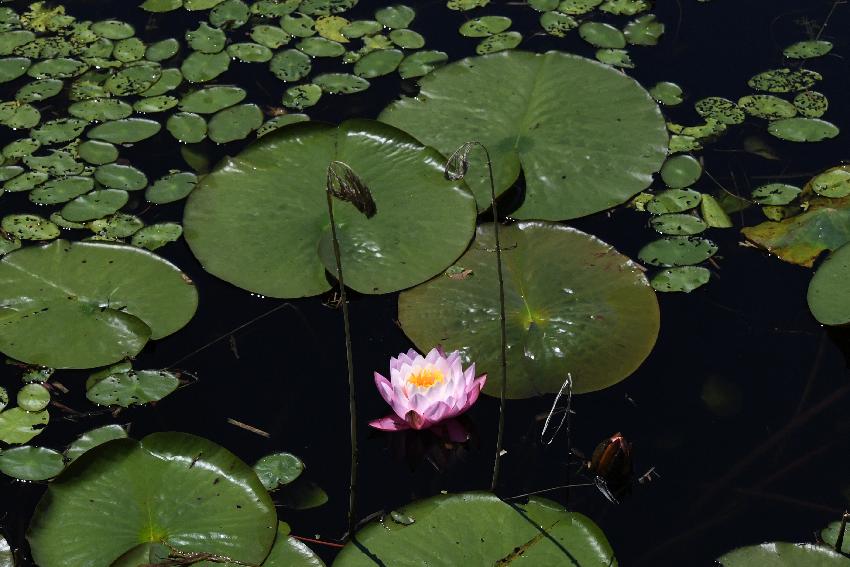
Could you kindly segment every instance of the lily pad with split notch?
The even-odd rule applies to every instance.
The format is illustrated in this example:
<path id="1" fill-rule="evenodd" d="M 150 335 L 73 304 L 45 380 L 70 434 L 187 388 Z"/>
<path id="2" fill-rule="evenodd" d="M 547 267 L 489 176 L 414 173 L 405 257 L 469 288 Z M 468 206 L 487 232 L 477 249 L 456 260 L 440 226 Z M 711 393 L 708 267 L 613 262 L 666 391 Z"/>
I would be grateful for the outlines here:
<path id="1" fill-rule="evenodd" d="M 95 233 L 94 240 L 110 240 L 114 241 L 131 236 L 144 227 L 144 222 L 136 216 L 122 213 L 116 213 L 106 217 L 93 220 L 87 224 L 87 228 Z"/>
<path id="2" fill-rule="evenodd" d="M 263 112 L 256 104 L 241 104 L 220 111 L 211 117 L 208 123 L 208 135 L 211 140 L 217 143 L 226 143 L 244 139 L 263 124 Z"/>
<path id="3" fill-rule="evenodd" d="M 218 77 L 229 69 L 231 61 L 230 55 L 226 51 L 222 51 L 218 53 L 211 54 L 196 52 L 191 53 L 181 64 L 180 71 L 185 79 L 193 83 L 202 83 L 210 81 Z"/>
<path id="4" fill-rule="evenodd" d="M 574 394 L 604 389 L 630 376 L 652 350 L 660 327 L 657 300 L 640 266 L 596 238 L 569 227 L 543 222 L 523 222 L 501 228 L 505 280 L 508 350 L 508 372 L 507 397 L 514 399 L 559 392 L 566 375 L 572 373 Z M 448 351 L 459 350 L 465 363 L 475 362 L 478 372 L 496 376 L 499 368 L 499 311 L 492 225 L 478 226 L 476 240 L 456 264 L 472 271 L 476 276 L 464 279 L 436 278 L 399 295 L 399 318 L 402 328 L 418 348 L 440 343 Z M 489 395 L 499 395 L 500 386 L 497 380 L 489 380 L 483 391 Z"/>
<path id="5" fill-rule="evenodd" d="M 668 82 L 660 82 L 651 88 L 649 92 L 656 101 L 666 106 L 674 106 L 683 102 L 683 91 L 679 86 L 674 83 Z"/>
<path id="6" fill-rule="evenodd" d="M 293 15 L 287 15 L 280 19 L 280 23 L 281 27 L 285 32 L 294 37 L 304 38 L 316 35 L 315 24 L 315 20 L 307 14 L 295 14 Z"/>
<path id="7" fill-rule="evenodd" d="M 263 485 L 270 491 L 294 481 L 302 474 L 305 468 L 304 463 L 296 456 L 289 453 L 280 452 L 264 456 L 256 462 L 253 468 Z"/>
<path id="8" fill-rule="evenodd" d="M 190 194 L 197 184 L 198 178 L 194 173 L 188 172 L 172 172 L 160 178 L 148 187 L 145 193 L 145 199 L 150 202 L 156 204 L 164 204 L 181 200 Z"/>
<path id="9" fill-rule="evenodd" d="M 657 17 L 653 14 L 647 14 L 634 19 L 626 25 L 623 31 L 627 41 L 630 45 L 649 46 L 653 46 L 657 45 L 665 30 L 665 24 L 658 21 Z"/>
<path id="10" fill-rule="evenodd" d="M 63 567 L 67 565 L 107 565 L 139 545 L 161 543 L 186 552 L 206 552 L 254 565 L 262 563 L 272 547 L 277 531 L 277 520 L 274 504 L 252 470 L 229 451 L 205 439 L 182 433 L 155 433 L 140 440 L 116 439 L 91 449 L 69 465 L 67 472 L 50 484 L 46 495 L 37 507 L 27 536 L 35 561 L 43 567 Z M 93 521 L 85 511 L 93 498 L 98 504 L 98 515 Z"/>
<path id="11" fill-rule="evenodd" d="M 173 38 L 167 38 L 150 44 L 146 49 L 145 58 L 154 62 L 161 62 L 171 58 L 179 52 L 180 46 L 179 41 Z"/>
<path id="12" fill-rule="evenodd" d="M 277 49 L 287 44 L 291 40 L 291 36 L 280 27 L 271 25 L 261 24 L 253 27 L 250 36 L 253 41 L 270 49 Z"/>
<path id="13" fill-rule="evenodd" d="M 842 165 L 828 170 L 813 178 L 810 182 L 810 186 L 814 192 L 824 197 L 835 198 L 842 198 L 850 195 L 850 166 Z"/>
<path id="14" fill-rule="evenodd" d="M 336 273 L 327 219 L 326 188 L 327 168 L 334 159 L 345 163 L 368 185 L 377 206 L 377 214 L 368 219 L 350 204 L 334 202 L 347 286 L 362 293 L 385 293 L 409 287 L 441 272 L 463 252 L 472 236 L 475 213 L 472 197 L 461 183 L 447 181 L 443 174 L 443 157 L 401 131 L 376 121 L 350 120 L 337 127 L 313 122 L 287 125 L 253 143 L 239 155 L 224 160 L 213 172 L 205 176 L 190 196 L 185 209 L 184 226 L 186 240 L 207 271 L 238 286 L 270 297 L 298 297 L 316 295 L 330 289 L 325 270 Z M 412 207 L 423 213 L 412 219 L 407 212 Z M 266 211 L 259 217 L 252 211 Z"/>
<path id="15" fill-rule="evenodd" d="M 595 47 L 600 48 L 623 49 L 626 45 L 626 39 L 623 33 L 618 29 L 610 24 L 590 21 L 587 21 L 580 26 L 578 31 L 581 38 Z"/>
<path id="16" fill-rule="evenodd" d="M 117 98 L 96 98 L 75 102 L 68 107 L 68 111 L 72 116 L 92 122 L 98 121 L 100 122 L 123 119 L 131 116 L 133 109 L 131 105 Z"/>
<path id="17" fill-rule="evenodd" d="M 173 265 L 153 254 L 131 246 L 58 240 L 45 246 L 23 248 L 0 259 L 0 291 L 8 300 L 3 308 L 4 332 L 0 340 L 0 351 L 18 360 L 55 368 L 89 368 L 106 365 L 137 354 L 149 338 L 158 339 L 176 332 L 192 318 L 197 305 L 197 293 L 191 281 Z"/>
<path id="18" fill-rule="evenodd" d="M 542 13 L 539 19 L 539 23 L 546 33 L 555 37 L 565 37 L 568 32 L 578 27 L 578 22 L 572 16 L 555 11 L 547 11 Z"/>
<path id="19" fill-rule="evenodd" d="M 301 40 L 294 46 L 300 51 L 312 57 L 337 57 L 341 56 L 345 53 L 346 49 L 341 43 L 327 39 L 323 37 L 308 37 Z"/>
<path id="20" fill-rule="evenodd" d="M 30 131 L 30 136 L 34 139 L 38 140 L 42 145 L 51 145 L 59 143 L 69 142 L 79 137 L 88 125 L 86 121 L 75 118 L 61 118 L 42 123 L 41 125 Z"/>
<path id="21" fill-rule="evenodd" d="M 624 202 L 649 186 L 667 154 L 668 135 L 658 106 L 639 84 L 615 69 L 582 57 L 556 52 L 541 54 L 515 51 L 465 59 L 442 67 L 422 79 L 419 95 L 390 104 L 380 115 L 381 120 L 405 130 L 448 156 L 468 140 L 478 140 L 487 147 L 492 157 L 497 195 L 513 185 L 523 168 L 526 187 L 524 203 L 510 216 L 521 219 L 565 220 L 598 212 Z M 465 179 L 475 194 L 480 211 L 490 207 L 490 187 L 483 152 L 474 150 L 469 157 L 470 167 Z M 565 130 L 584 140 L 580 149 L 563 137 Z M 558 98 L 546 95 L 558 91 Z"/>
<path id="22" fill-rule="evenodd" d="M 15 102 L 0 103 L 0 124 L 5 126 L 14 130 L 32 128 L 38 125 L 41 119 L 41 114 L 35 107 L 27 103 L 22 104 Z"/>
<path id="23" fill-rule="evenodd" d="M 569 512 L 555 502 L 534 496 L 526 503 L 509 504 L 484 491 L 456 494 L 445 494 L 411 503 L 396 511 L 396 517 L 413 519 L 413 523 L 394 521 L 390 518 L 372 521 L 357 532 L 356 537 L 341 550 L 334 563 L 335 567 L 365 567 L 374 564 L 373 557 L 379 557 L 389 565 L 411 565 L 410 550 L 416 549 L 416 560 L 426 565 L 508 565 L 515 559 L 533 565 L 559 565 L 564 562 L 566 549 L 574 563 L 583 567 L 606 567 L 617 564 L 610 546 L 601 530 L 588 518 L 578 513 Z"/>
<path id="24" fill-rule="evenodd" d="M 53 97 L 59 94 L 62 90 L 64 86 L 63 80 L 55 79 L 37 79 L 21 87 L 17 92 L 15 96 L 16 100 L 22 103 L 26 103 L 39 102 Z"/>
<path id="25" fill-rule="evenodd" d="M 424 50 L 409 54 L 400 64 L 398 70 L 402 79 L 417 78 L 427 74 L 446 63 L 448 60 L 448 56 L 444 51 Z"/>
<path id="26" fill-rule="evenodd" d="M 182 235 L 183 230 L 181 224 L 168 222 L 149 225 L 142 228 L 132 235 L 131 244 L 138 247 L 153 251 L 179 239 Z"/>
<path id="27" fill-rule="evenodd" d="M 632 60 L 628 51 L 624 49 L 598 49 L 595 54 L 595 58 L 599 61 L 607 65 L 620 68 L 634 68 L 634 63 Z"/>
<path id="28" fill-rule="evenodd" d="M 185 36 L 188 46 L 193 50 L 201 53 L 212 54 L 219 53 L 224 49 L 227 38 L 225 32 L 202 21 L 197 28 L 186 32 Z"/>
<path id="29" fill-rule="evenodd" d="M 560 12 L 571 15 L 583 15 L 592 11 L 601 4 L 605 0 L 562 0 L 557 8 Z"/>
<path id="30" fill-rule="evenodd" d="M 105 89 L 114 95 L 119 97 L 142 93 L 148 89 L 158 81 L 162 75 L 162 69 L 158 62 L 141 62 L 130 66 L 125 67 L 109 77 L 104 84 Z"/>
<path id="31" fill-rule="evenodd" d="M 401 29 L 409 27 L 416 15 L 414 10 L 408 6 L 400 4 L 396 4 L 378 9 L 375 13 L 375 19 L 384 26 L 390 29 Z"/>

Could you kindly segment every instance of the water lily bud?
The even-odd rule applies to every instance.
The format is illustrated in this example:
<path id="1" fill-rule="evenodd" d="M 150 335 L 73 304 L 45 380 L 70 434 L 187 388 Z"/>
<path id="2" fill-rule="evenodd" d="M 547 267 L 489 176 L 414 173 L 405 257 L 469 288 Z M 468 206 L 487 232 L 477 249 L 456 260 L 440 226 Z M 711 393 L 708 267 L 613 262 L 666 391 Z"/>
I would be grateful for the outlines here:
<path id="1" fill-rule="evenodd" d="M 363 214 L 369 219 L 377 213 L 376 205 L 369 189 L 366 185 L 348 165 L 339 161 L 332 161 L 327 170 L 327 191 L 336 198 L 351 203 Z"/>

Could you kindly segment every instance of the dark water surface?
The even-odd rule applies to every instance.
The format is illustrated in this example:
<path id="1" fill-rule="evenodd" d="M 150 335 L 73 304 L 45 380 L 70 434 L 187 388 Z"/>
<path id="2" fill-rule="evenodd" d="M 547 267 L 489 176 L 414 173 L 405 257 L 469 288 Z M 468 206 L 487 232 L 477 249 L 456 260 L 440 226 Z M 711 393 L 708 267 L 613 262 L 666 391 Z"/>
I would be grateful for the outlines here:
<path id="1" fill-rule="evenodd" d="M 638 474 L 654 467 L 661 476 L 618 505 L 610 504 L 592 487 L 546 494 L 589 516 L 603 528 L 622 566 L 712 565 L 714 558 L 736 547 L 766 541 L 812 541 L 814 531 L 839 518 L 850 497 L 850 384 L 847 370 L 848 334 L 824 330 L 810 315 L 804 295 L 812 273 L 741 245 L 737 228 L 709 232 L 721 248 L 710 284 L 689 295 L 659 294 L 662 314 L 661 333 L 653 354 L 632 377 L 605 391 L 579 396 L 573 402 L 572 446 L 589 455 L 598 441 L 620 430 L 633 442 Z M 161 430 L 189 431 L 220 443 L 251 463 L 265 454 L 283 449 L 304 459 L 308 477 L 329 492 L 329 504 L 310 511 L 279 511 L 296 535 L 335 539 L 345 531 L 349 456 L 347 390 L 341 311 L 330 306 L 331 296 L 285 302 L 253 296 L 206 274 L 182 241 L 159 250 L 196 280 L 202 304 L 192 323 L 175 335 L 150 344 L 139 358 L 136 368 L 176 367 L 196 375 L 199 381 L 151 407 L 69 421 L 58 411 L 37 444 L 60 448 L 84 431 L 110 422 L 129 423 L 134 437 Z M 781 48 L 806 37 L 808 20 L 816 32 L 834 3 L 826 0 L 716 0 L 710 2 L 659 0 L 655 12 L 668 29 L 659 47 L 632 50 L 637 67 L 629 72 L 647 87 L 662 79 L 679 83 L 688 95 L 685 105 L 664 111 L 672 121 L 695 125 L 698 119 L 690 103 L 705 96 L 736 98 L 750 93 L 745 81 L 757 72 L 782 65 Z M 484 396 L 469 414 L 478 435 L 464 452 L 444 455 L 435 443 L 429 458 L 411 468 L 389 436 L 372 431 L 365 423 L 388 412 L 371 379 L 372 370 L 387 371 L 389 357 L 412 346 L 395 321 L 397 294 L 379 297 L 355 296 L 351 305 L 360 425 L 360 517 L 440 492 L 482 489 L 489 487 L 499 400 Z M 806 146 L 768 140 L 782 160 L 772 161 L 738 151 L 745 135 L 767 135 L 762 122 L 736 127 L 702 153 L 707 171 L 721 183 L 744 192 L 777 176 L 802 174 L 793 184 L 848 158 L 847 133 L 831 141 Z M 550 397 L 508 403 L 502 497 L 558 486 L 567 482 L 568 449 L 564 433 L 548 447 L 540 442 L 541 418 L 553 401 Z M 825 118 L 850 131 L 850 106 L 847 102 L 850 6 L 839 5 L 822 37 L 837 43 L 833 54 L 810 65 L 826 78 L 819 87 L 832 104 Z M 392 74 L 359 95 L 325 97 L 309 113 L 313 119 L 336 121 L 351 117 L 375 117 L 388 102 L 416 87 Z M 452 60 L 472 54 L 476 42 L 456 34 L 466 16 L 446 10 L 442 2 L 409 2 L 419 13 L 412 27 L 427 37 L 426 48 L 447 50 Z M 604 239 L 632 258 L 653 236 L 645 215 L 620 209 L 568 223 Z M 2 528 L 13 546 L 25 547 L 24 532 L 44 485 L 19 483 L 0 476 Z M 563 40 L 537 35 L 537 14 L 525 6 L 495 2 L 473 15 L 504 14 L 527 36 L 521 47 L 536 51 L 557 48 L 593 56 L 575 32 Z M 163 144 L 147 143 L 126 155 L 151 178 L 184 165 L 166 133 Z M 82 18 L 121 17 L 143 30 L 147 19 L 129 0 L 68 2 L 69 11 Z M 242 65 L 220 81 L 246 85 L 256 103 L 276 105 L 285 87 L 275 79 L 250 75 Z M 61 402 L 87 412 L 83 372 L 56 375 L 71 391 Z M 140 37 L 179 37 L 195 18 L 179 13 L 160 19 L 164 26 Z M 142 217 L 149 223 L 180 218 L 182 204 L 156 207 Z M 369 17 L 379 3 L 362 0 L 346 18 Z M 712 388 L 726 391 L 728 402 L 719 412 L 707 403 Z M 0 366 L 0 384 L 17 389 L 19 371 Z M 269 440 L 229 424 L 229 417 L 271 433 Z M 26 202 L 6 194 L 0 207 L 5 215 Z M 763 220 L 755 209 L 734 220 L 754 224 Z M 712 192 L 714 183 L 705 175 L 696 188 Z M 264 317 L 227 338 L 232 330 L 266 313 Z M 334 550 L 313 546 L 329 562 Z"/>

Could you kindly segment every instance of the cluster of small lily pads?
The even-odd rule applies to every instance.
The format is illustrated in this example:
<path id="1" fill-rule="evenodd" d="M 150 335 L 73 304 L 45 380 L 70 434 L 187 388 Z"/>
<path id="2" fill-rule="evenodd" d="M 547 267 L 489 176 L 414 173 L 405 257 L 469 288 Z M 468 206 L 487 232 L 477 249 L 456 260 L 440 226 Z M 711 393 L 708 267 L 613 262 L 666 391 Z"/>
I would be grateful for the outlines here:
<path id="1" fill-rule="evenodd" d="M 702 175 L 702 164 L 690 152 L 697 152 L 723 135 L 729 127 L 743 123 L 749 118 L 769 121 L 768 130 L 774 137 L 793 142 L 816 142 L 834 138 L 839 128 L 821 118 L 828 108 L 826 96 L 812 89 L 822 78 L 820 74 L 797 65 L 793 68 L 774 69 L 760 73 L 750 79 L 747 85 L 758 93 L 742 96 L 737 103 L 723 97 L 707 97 L 694 102 L 695 111 L 705 121 L 701 125 L 687 126 L 669 122 L 670 151 L 673 155 L 661 169 L 661 178 L 667 189 L 657 193 L 642 193 L 633 202 L 634 207 L 654 214 L 649 225 L 665 237 L 645 245 L 639 253 L 641 261 L 661 269 L 651 281 L 657 291 L 692 291 L 708 282 L 711 274 L 707 268 L 697 265 L 709 260 L 719 250 L 712 241 L 700 235 L 708 228 L 733 228 L 729 214 L 753 204 L 760 205 L 768 219 L 779 221 L 802 210 L 787 206 L 799 196 L 800 188 L 782 183 L 770 183 L 755 188 L 749 196 L 696 191 L 693 187 Z M 827 55 L 833 46 L 826 40 L 806 40 L 789 45 L 782 54 L 792 63 Z M 813 186 L 816 194 L 827 197 L 840 197 L 850 193 L 850 186 L 844 189 L 842 182 L 843 169 L 824 173 Z M 674 83 L 662 82 L 649 89 L 655 99 L 664 106 L 676 106 L 684 101 L 684 91 Z M 780 94 L 794 95 L 792 100 L 781 98 Z"/>
<path id="2" fill-rule="evenodd" d="M 651 9 L 651 3 L 645 0 L 531 0 L 528 6 L 540 13 L 539 23 L 544 33 L 559 38 L 566 37 L 571 30 L 576 30 L 582 39 L 597 49 L 594 56 L 601 62 L 623 68 L 633 68 L 634 64 L 626 50 L 626 46 L 655 46 L 664 32 L 664 24 L 658 21 L 655 14 L 641 14 Z M 460 26 L 459 33 L 465 37 L 481 38 L 475 51 L 480 55 L 516 48 L 523 40 L 522 33 L 508 29 L 513 24 L 509 17 L 498 15 L 486 15 L 469 20 Z M 622 30 L 609 23 L 594 20 L 595 16 L 638 16 L 625 24 Z M 448 2 L 449 8 L 467 11 L 487 5 L 487 1 L 473 1 Z"/>

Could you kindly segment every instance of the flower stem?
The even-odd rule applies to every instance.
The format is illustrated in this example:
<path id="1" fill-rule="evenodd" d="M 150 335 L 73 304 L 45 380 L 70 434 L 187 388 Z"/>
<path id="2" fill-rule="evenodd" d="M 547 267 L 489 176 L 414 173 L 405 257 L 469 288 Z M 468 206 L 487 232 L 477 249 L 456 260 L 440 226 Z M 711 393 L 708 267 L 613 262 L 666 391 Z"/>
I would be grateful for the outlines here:
<path id="1" fill-rule="evenodd" d="M 507 348 L 506 331 L 505 299 L 499 226 L 499 217 L 497 207 L 495 185 L 491 159 L 489 152 L 483 144 L 479 144 L 486 154 L 491 192 L 491 207 L 493 212 L 494 222 L 493 222 L 499 290 L 500 340 L 500 367 L 501 373 L 499 422 L 497 436 L 496 452 L 491 485 L 491 490 L 495 491 L 498 484 L 500 469 L 500 461 L 502 454 L 506 401 L 507 379 L 507 369 L 506 352 Z"/>
<path id="2" fill-rule="evenodd" d="M 343 313 L 349 392 L 350 438 L 350 469 L 348 527 L 349 538 L 353 536 L 356 522 L 355 506 L 356 502 L 358 450 L 357 441 L 357 428 L 353 360 L 349 312 L 340 251 L 333 210 L 333 197 L 329 190 L 326 194 L 328 211 L 331 229 L 334 253 L 340 290 L 340 299 Z"/>

